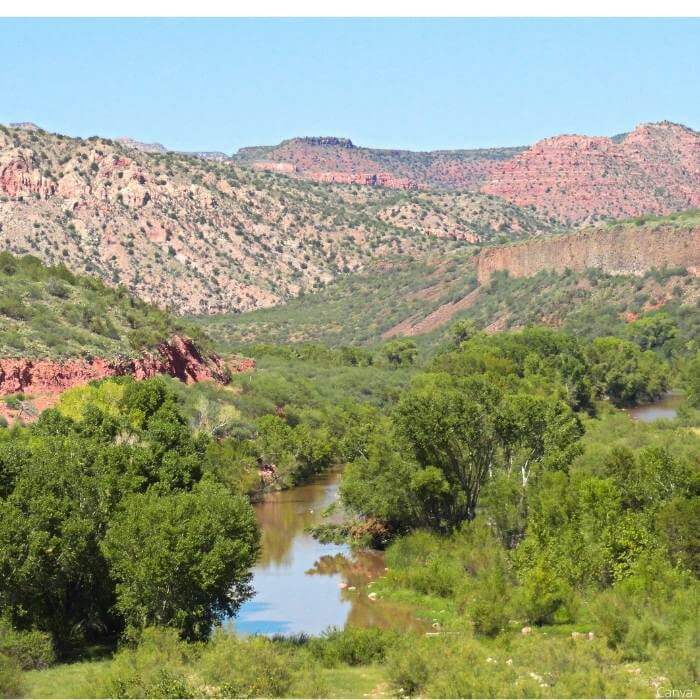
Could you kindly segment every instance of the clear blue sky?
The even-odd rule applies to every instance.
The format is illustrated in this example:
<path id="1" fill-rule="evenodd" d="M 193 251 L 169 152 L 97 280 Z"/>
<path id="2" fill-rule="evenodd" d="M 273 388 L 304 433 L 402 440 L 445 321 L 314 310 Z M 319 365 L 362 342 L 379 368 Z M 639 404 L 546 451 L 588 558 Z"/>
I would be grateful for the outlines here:
<path id="1" fill-rule="evenodd" d="M 239 20 L 19 20 L 0 19 L 0 122 L 33 121 L 49 130 L 84 137 L 96 134 L 111 137 L 127 135 L 146 141 L 160 141 L 170 148 L 232 151 L 243 145 L 271 144 L 296 135 L 345 135 L 360 145 L 421 149 L 519 145 L 562 132 L 610 135 L 631 129 L 638 122 L 668 119 L 700 129 L 700 20 Z"/>

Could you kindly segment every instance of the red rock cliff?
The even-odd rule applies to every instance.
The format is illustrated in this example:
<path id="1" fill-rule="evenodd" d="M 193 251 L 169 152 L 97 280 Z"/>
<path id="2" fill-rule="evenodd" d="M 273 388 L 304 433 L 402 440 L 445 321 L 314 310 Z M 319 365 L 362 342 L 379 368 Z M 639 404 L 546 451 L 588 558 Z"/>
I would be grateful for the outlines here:
<path id="1" fill-rule="evenodd" d="M 520 206 L 534 205 L 537 209 L 561 220 L 582 221 L 594 216 L 620 218 L 652 213 L 663 214 L 700 206 L 700 133 L 678 124 L 661 123 L 640 125 L 631 133 L 618 139 L 572 135 L 544 139 L 510 160 L 500 161 L 481 188 L 483 192 L 501 197 Z"/>
<path id="2" fill-rule="evenodd" d="M 593 267 L 612 274 L 631 274 L 640 275 L 653 267 L 685 267 L 693 275 L 700 275 L 700 226 L 688 227 L 674 227 L 666 225 L 649 226 L 644 228 L 622 225 L 609 229 L 588 229 L 570 235 L 538 239 L 519 244 L 483 249 L 476 262 L 479 283 L 485 283 L 495 271 L 507 270 L 514 277 L 524 277 L 533 275 L 542 270 L 563 271 L 568 268 L 575 271 Z"/>
<path id="3" fill-rule="evenodd" d="M 141 380 L 160 374 L 167 374 L 187 383 L 209 380 L 228 384 L 231 372 L 240 372 L 252 369 L 255 365 L 253 360 L 245 359 L 227 363 L 216 355 L 204 356 L 190 339 L 175 335 L 170 341 L 163 343 L 154 351 L 132 360 L 79 359 L 62 361 L 19 359 L 0 359 L 0 394 L 9 394 L 18 392 L 37 393 L 58 393 L 70 387 L 107 377 L 129 375 Z"/>

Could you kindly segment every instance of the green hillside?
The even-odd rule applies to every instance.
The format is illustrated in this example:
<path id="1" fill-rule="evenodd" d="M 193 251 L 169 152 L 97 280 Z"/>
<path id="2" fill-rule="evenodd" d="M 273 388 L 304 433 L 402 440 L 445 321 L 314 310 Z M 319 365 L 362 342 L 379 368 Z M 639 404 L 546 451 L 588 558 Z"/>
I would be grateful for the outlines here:
<path id="1" fill-rule="evenodd" d="M 134 355 L 159 343 L 175 333 L 198 334 L 200 341 L 203 336 L 197 329 L 177 318 L 130 296 L 123 288 L 111 289 L 94 277 L 74 275 L 63 266 L 46 266 L 33 256 L 16 257 L 6 252 L 0 252 L 0 357 L 57 357 Z"/>
<path id="2" fill-rule="evenodd" d="M 464 296 L 477 286 L 472 253 L 447 258 L 416 261 L 404 259 L 388 264 L 375 265 L 369 271 L 345 276 L 314 294 L 308 294 L 292 300 L 284 305 L 242 314 L 229 314 L 199 317 L 194 319 L 222 348 L 246 342 L 278 342 L 321 341 L 330 345 L 371 344 L 379 340 L 383 334 L 409 317 L 423 317 L 443 305 Z"/>
<path id="3" fill-rule="evenodd" d="M 195 319 L 222 349 L 253 342 L 289 342 L 320 341 L 332 345 L 375 344 L 392 328 L 397 336 L 427 332 L 426 343 L 444 337 L 451 322 L 462 318 L 472 320 L 479 329 L 506 330 L 538 323 L 564 327 L 587 337 L 620 332 L 628 319 L 663 309 L 676 318 L 684 336 L 689 339 L 700 330 L 700 281 L 681 270 L 652 270 L 642 277 L 611 275 L 592 270 L 581 273 L 559 273 L 544 271 L 530 278 L 512 278 L 503 273 L 495 275 L 492 281 L 475 293 L 476 281 L 470 256 L 441 263 L 402 262 L 389 270 L 374 269 L 371 273 L 350 276 L 328 286 L 320 292 L 293 300 L 286 305 L 239 315 L 222 315 Z M 421 322 L 438 309 L 447 310 L 434 327 Z M 469 295 L 472 304 L 452 314 L 451 304 Z"/>

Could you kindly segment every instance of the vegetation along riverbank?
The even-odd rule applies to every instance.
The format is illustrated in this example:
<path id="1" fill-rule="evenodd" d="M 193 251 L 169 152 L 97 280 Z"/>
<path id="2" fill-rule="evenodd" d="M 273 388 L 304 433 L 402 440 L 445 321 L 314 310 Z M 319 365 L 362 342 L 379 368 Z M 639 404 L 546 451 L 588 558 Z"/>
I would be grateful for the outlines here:
<path id="1" fill-rule="evenodd" d="M 0 430 L 0 463 L 3 473 L 0 557 L 3 617 L 0 678 L 4 695 L 156 697 L 426 695 L 643 696 L 665 687 L 695 687 L 695 621 L 687 614 L 697 597 L 698 413 L 698 356 L 693 341 L 679 342 L 674 324 L 658 314 L 627 325 L 624 335 L 587 340 L 544 327 L 488 336 L 459 321 L 442 343 L 426 351 L 406 339 L 370 348 L 333 349 L 318 345 L 248 347 L 258 366 L 254 373 L 234 376 L 229 387 L 205 383 L 187 386 L 167 377 L 138 382 L 124 376 L 70 389 L 31 426 Z M 372 584 L 369 601 L 387 599 L 408 606 L 430 626 L 428 633 L 350 627 L 315 637 L 240 637 L 215 629 L 222 615 L 231 615 L 250 594 L 250 572 L 258 553 L 259 533 L 249 502 L 260 486 L 260 464 L 274 464 L 279 485 L 293 486 L 338 463 L 346 464 L 339 493 L 359 535 L 365 522 L 381 527 L 387 570 Z M 674 421 L 637 422 L 618 409 L 660 398 L 672 386 L 687 394 Z"/>

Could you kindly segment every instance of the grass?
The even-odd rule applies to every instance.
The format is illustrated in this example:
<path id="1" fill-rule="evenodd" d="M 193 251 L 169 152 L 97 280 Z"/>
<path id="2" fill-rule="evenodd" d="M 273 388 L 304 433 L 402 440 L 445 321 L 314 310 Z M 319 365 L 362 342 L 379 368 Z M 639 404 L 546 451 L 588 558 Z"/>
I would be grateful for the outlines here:
<path id="1" fill-rule="evenodd" d="M 88 697 L 89 690 L 91 681 L 97 673 L 105 671 L 110 665 L 110 660 L 101 660 L 97 661 L 85 661 L 68 664 L 57 665 L 47 669 L 27 671 L 24 675 L 25 691 L 25 696 L 35 698 L 71 698 Z"/>
<path id="2" fill-rule="evenodd" d="M 329 697 L 338 698 L 377 698 L 390 697 L 389 689 L 386 683 L 385 675 L 383 667 L 378 665 L 370 665 L 366 666 L 345 666 L 329 669 L 323 669 L 322 674 L 323 678 L 331 692 Z"/>
<path id="3" fill-rule="evenodd" d="M 23 674 L 25 696 L 35 698 L 84 698 L 91 697 L 90 692 L 91 682 L 96 675 L 106 671 L 110 664 L 110 660 L 100 660 L 57 665 L 48 669 L 28 671 Z M 366 666 L 340 666 L 336 668 L 322 669 L 321 674 L 323 680 L 330 691 L 329 698 L 376 698 L 389 697 L 385 679 L 384 669 L 379 664 Z"/>

